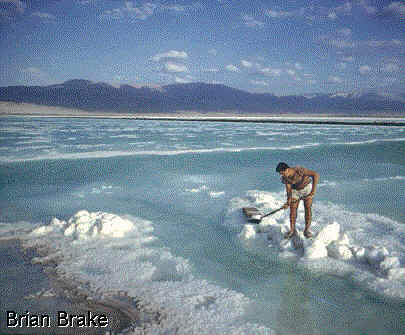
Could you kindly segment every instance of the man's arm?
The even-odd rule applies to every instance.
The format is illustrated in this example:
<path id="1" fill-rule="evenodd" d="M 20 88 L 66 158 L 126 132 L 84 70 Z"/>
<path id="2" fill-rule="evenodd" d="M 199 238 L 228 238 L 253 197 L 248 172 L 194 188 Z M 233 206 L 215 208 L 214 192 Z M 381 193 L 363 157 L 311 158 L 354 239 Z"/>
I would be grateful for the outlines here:
<path id="1" fill-rule="evenodd" d="M 308 197 L 312 197 L 315 195 L 317 186 L 319 179 L 319 174 L 316 172 L 315 171 L 304 168 L 304 174 L 312 178 L 312 188 L 311 192 L 308 196 Z"/>
<path id="2" fill-rule="evenodd" d="M 285 209 L 289 207 L 291 203 L 291 201 L 292 189 L 291 184 L 287 183 L 285 185 L 286 187 L 287 201 L 284 205 L 283 208 Z"/>

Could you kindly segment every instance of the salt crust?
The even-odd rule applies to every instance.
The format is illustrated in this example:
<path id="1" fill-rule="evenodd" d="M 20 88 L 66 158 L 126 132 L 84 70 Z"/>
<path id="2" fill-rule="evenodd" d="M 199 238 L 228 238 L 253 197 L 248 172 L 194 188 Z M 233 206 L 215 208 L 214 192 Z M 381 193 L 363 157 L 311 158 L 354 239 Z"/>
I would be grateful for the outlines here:
<path id="1" fill-rule="evenodd" d="M 397 298 L 405 298 L 405 259 L 402 236 L 404 236 L 405 228 L 390 219 L 371 214 L 351 213 L 336 206 L 325 205 L 314 202 L 314 220 L 311 227 L 315 234 L 313 238 L 308 239 L 303 236 L 304 222 L 304 211 L 302 203 L 299 208 L 297 220 L 297 233 L 292 239 L 284 239 L 284 235 L 289 229 L 289 218 L 288 211 L 280 212 L 265 218 L 258 224 L 249 224 L 242 216 L 241 207 L 256 207 L 264 213 L 280 207 L 283 203 L 279 199 L 283 199 L 286 195 L 259 191 L 248 191 L 246 198 L 236 198 L 232 200 L 226 221 L 228 225 L 241 227 L 238 235 L 241 241 L 249 245 L 263 243 L 263 247 L 272 247 L 279 251 L 280 257 L 294 257 L 302 264 L 313 270 L 331 272 L 335 274 L 349 275 L 381 294 Z"/>
<path id="2" fill-rule="evenodd" d="M 145 298 L 151 310 L 158 310 L 164 305 L 163 317 L 159 324 L 152 324 L 146 333 L 157 334 L 275 334 L 273 330 L 256 325 L 246 324 L 235 325 L 235 320 L 240 320 L 250 301 L 243 295 L 194 278 L 187 260 L 172 255 L 167 249 L 156 246 L 152 223 L 138 218 L 125 218 L 109 213 L 80 211 L 66 221 L 54 219 L 47 225 L 37 227 L 29 235 L 28 239 L 33 245 L 42 243 L 54 248 L 55 252 L 44 256 L 41 261 L 57 263 L 57 272 L 63 273 L 66 278 L 78 276 L 100 292 L 111 290 L 115 291 L 124 290 L 130 295 Z M 392 220 L 370 214 L 350 213 L 341 208 L 315 203 L 313 229 L 316 234 L 313 239 L 306 239 L 302 234 L 304 218 L 302 207 L 298 214 L 297 235 L 288 241 L 282 237 L 289 228 L 288 212 L 280 212 L 264 219 L 257 225 L 247 224 L 241 213 L 241 207 L 255 206 L 264 212 L 281 207 L 282 194 L 250 190 L 245 198 L 237 198 L 232 200 L 224 223 L 233 226 L 244 243 L 261 244 L 279 250 L 280 257 L 293 257 L 310 269 L 351 275 L 360 282 L 379 293 L 395 297 L 405 298 L 405 275 L 403 242 L 398 236 L 403 235 L 405 229 Z"/>
<path id="3" fill-rule="evenodd" d="M 159 322 L 148 322 L 139 327 L 131 329 L 127 334 L 165 334 L 169 335 L 194 334 L 204 335 L 227 334 L 241 335 L 250 334 L 277 335 L 273 330 L 259 325 L 243 322 L 243 316 L 251 302 L 246 296 L 228 289 L 221 288 L 206 281 L 195 278 L 192 274 L 190 265 L 186 259 L 173 256 L 168 249 L 159 246 L 159 242 L 153 235 L 153 227 L 150 221 L 132 217 L 125 218 L 109 213 L 99 212 L 91 213 L 84 210 L 77 213 L 66 221 L 55 218 L 47 225 L 36 227 L 28 236 L 25 242 L 26 246 L 39 247 L 46 245 L 47 250 L 54 250 L 35 260 L 37 262 L 52 262 L 58 266 L 56 272 L 62 275 L 65 281 L 78 281 L 77 276 L 92 290 L 102 295 L 109 291 L 116 292 L 126 291 L 129 296 L 135 296 L 144 302 L 148 302 L 141 310 L 147 306 L 147 315 L 159 315 Z"/>

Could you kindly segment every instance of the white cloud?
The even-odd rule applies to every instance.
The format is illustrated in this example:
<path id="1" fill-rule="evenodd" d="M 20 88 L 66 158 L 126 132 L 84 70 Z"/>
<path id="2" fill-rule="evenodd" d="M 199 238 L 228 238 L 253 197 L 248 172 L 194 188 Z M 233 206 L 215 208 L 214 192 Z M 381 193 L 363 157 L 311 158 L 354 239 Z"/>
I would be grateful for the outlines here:
<path id="1" fill-rule="evenodd" d="M 53 15 L 48 13 L 40 12 L 35 12 L 31 14 L 31 16 L 35 16 L 41 18 L 41 19 L 50 20 L 54 20 L 57 18 Z"/>
<path id="2" fill-rule="evenodd" d="M 292 69 L 288 69 L 284 71 L 292 78 L 292 79 L 296 81 L 300 81 L 302 80 L 300 76 L 298 75 L 296 70 Z M 297 62 L 296 64 L 298 64 Z"/>
<path id="3" fill-rule="evenodd" d="M 393 2 L 388 6 L 384 9 L 388 12 L 390 12 L 401 17 L 403 19 L 405 15 L 405 3 L 403 2 L 396 1 L 394 2 Z"/>
<path id="4" fill-rule="evenodd" d="M 264 12 L 268 17 L 275 19 L 279 19 L 297 17 L 301 17 L 312 22 L 319 21 L 324 21 L 326 18 L 330 20 L 336 20 L 338 17 L 352 15 L 353 8 L 356 6 L 364 10 L 369 14 L 376 14 L 376 8 L 368 5 L 367 0 L 348 0 L 346 1 L 334 1 L 338 4 L 341 3 L 341 5 L 331 7 L 327 7 L 322 5 L 322 1 L 318 2 L 320 4 L 311 4 L 305 7 L 299 9 L 293 10 L 274 9 L 274 8 L 269 9 Z"/>
<path id="5" fill-rule="evenodd" d="M 180 5 L 176 4 L 172 5 L 162 5 L 161 8 L 163 9 L 172 11 L 179 14 L 180 13 L 185 13 L 191 10 L 197 10 L 202 8 L 202 5 L 198 2 L 195 3 L 190 5 Z"/>
<path id="6" fill-rule="evenodd" d="M 404 46 L 405 44 L 405 43 L 400 41 L 401 40 L 392 39 L 394 40 L 373 40 L 367 41 L 364 43 L 370 47 L 374 47 L 376 48 L 383 47 L 391 47 Z"/>
<path id="7" fill-rule="evenodd" d="M 343 5 L 333 8 L 330 9 L 328 16 L 328 18 L 332 20 L 336 20 L 338 14 L 346 15 L 350 14 L 352 9 L 352 5 L 351 2 L 345 2 Z"/>
<path id="8" fill-rule="evenodd" d="M 397 72 L 398 72 L 400 68 L 399 67 L 397 64 L 393 63 L 387 63 L 382 66 L 382 71 L 390 73 Z"/>
<path id="9" fill-rule="evenodd" d="M 355 47 L 355 43 L 353 41 L 342 39 L 330 39 L 332 40 L 328 40 L 329 44 L 333 46 L 341 49 L 346 48 L 353 48 Z"/>
<path id="10" fill-rule="evenodd" d="M 169 72 L 179 73 L 182 72 L 187 72 L 188 70 L 186 66 L 182 64 L 179 64 L 171 62 L 166 62 L 164 66 L 166 71 Z"/>
<path id="11" fill-rule="evenodd" d="M 192 82 L 193 78 L 190 76 L 182 77 L 184 78 L 176 76 L 175 78 L 175 82 L 178 83 L 188 83 Z"/>
<path id="12" fill-rule="evenodd" d="M 352 30 L 344 28 L 337 31 L 335 35 L 333 34 L 326 34 L 319 37 L 320 40 L 329 45 L 336 48 L 343 49 L 359 48 L 368 47 L 376 48 L 387 47 L 401 47 L 405 46 L 405 42 L 397 39 L 387 40 L 368 40 L 356 41 L 352 40 L 350 35 Z M 340 34 L 341 35 L 348 35 L 343 37 L 335 36 Z M 350 61 L 354 61 L 352 57 Z"/>
<path id="13" fill-rule="evenodd" d="M 2 17 L 8 19 L 18 16 L 24 13 L 26 7 L 25 3 L 19 0 L 0 0 L 0 18 Z"/>
<path id="14" fill-rule="evenodd" d="M 370 72 L 371 70 L 370 66 L 366 65 L 363 65 L 359 67 L 359 70 L 360 74 L 364 75 Z"/>
<path id="15" fill-rule="evenodd" d="M 124 17 L 123 11 L 119 8 L 115 8 L 117 9 L 108 10 L 104 11 L 104 12 L 101 16 L 102 18 L 111 19 L 116 19 L 116 20 L 120 19 Z"/>
<path id="16" fill-rule="evenodd" d="M 181 78 L 176 76 L 175 78 L 175 82 L 178 83 L 188 83 L 191 81 L 185 80 L 187 79 Z"/>
<path id="17" fill-rule="evenodd" d="M 351 13 L 352 7 L 352 3 L 350 2 L 345 2 L 344 4 L 335 8 L 334 11 L 338 13 L 348 14 Z"/>
<path id="18" fill-rule="evenodd" d="M 337 16 L 335 12 L 331 12 L 328 14 L 328 18 L 332 20 L 338 19 L 337 18 Z"/>
<path id="19" fill-rule="evenodd" d="M 186 6 L 178 5 L 172 5 L 164 7 L 169 10 L 172 10 L 176 12 L 185 12 L 186 8 Z"/>
<path id="20" fill-rule="evenodd" d="M 348 62 L 353 62 L 354 60 L 353 56 L 346 56 L 348 57 L 343 57 L 343 61 Z"/>
<path id="21" fill-rule="evenodd" d="M 278 77 L 281 75 L 282 71 L 281 69 L 275 69 L 268 67 L 267 67 L 259 70 L 260 73 L 267 76 Z"/>
<path id="22" fill-rule="evenodd" d="M 297 70 L 302 70 L 303 68 L 301 64 L 299 63 L 295 63 L 295 65 L 294 65 Z"/>
<path id="23" fill-rule="evenodd" d="M 366 44 L 371 47 L 381 47 L 385 45 L 386 43 L 386 41 L 370 40 L 372 41 L 367 41 Z"/>
<path id="24" fill-rule="evenodd" d="M 110 19 L 121 19 L 125 17 L 133 18 L 141 20 L 145 20 L 154 14 L 154 12 L 158 5 L 151 3 L 146 3 L 141 6 L 135 7 L 132 1 L 126 1 L 124 7 L 112 9 L 113 10 L 107 10 L 103 13 L 102 17 Z"/>
<path id="25" fill-rule="evenodd" d="M 293 16 L 295 12 L 293 11 L 279 11 L 270 9 L 265 12 L 266 14 L 267 15 L 272 18 L 281 18 Z"/>
<path id="26" fill-rule="evenodd" d="M 364 6 L 365 9 L 368 14 L 375 14 L 377 11 L 376 7 L 370 6 Z"/>
<path id="27" fill-rule="evenodd" d="M 93 4 L 94 5 L 103 1 L 104 0 L 73 0 L 75 1 L 80 5 L 86 6 L 84 5 L 89 5 Z"/>
<path id="28" fill-rule="evenodd" d="M 291 76 L 295 76 L 296 75 L 296 71 L 294 70 L 289 69 L 285 71 L 288 73 L 286 74 L 289 74 Z"/>
<path id="29" fill-rule="evenodd" d="M 342 62 L 337 64 L 337 68 L 340 70 L 343 70 L 347 68 L 347 63 Z"/>
<path id="30" fill-rule="evenodd" d="M 361 7 L 363 7 L 368 14 L 375 14 L 377 11 L 376 7 L 375 7 L 368 5 L 366 1 L 364 0 L 359 0 L 358 2 Z"/>
<path id="31" fill-rule="evenodd" d="M 218 53 L 216 49 L 211 49 L 207 52 L 210 54 L 214 56 L 217 56 Z"/>
<path id="32" fill-rule="evenodd" d="M 219 69 L 215 68 L 206 68 L 208 69 L 203 69 L 202 72 L 215 73 L 219 72 Z"/>
<path id="33" fill-rule="evenodd" d="M 163 53 L 158 54 L 153 57 L 152 60 L 157 62 L 162 60 L 163 59 L 186 59 L 188 58 L 188 54 L 184 51 L 170 50 L 169 52 Z"/>
<path id="34" fill-rule="evenodd" d="M 254 28 L 255 27 L 261 27 L 265 24 L 264 23 L 253 18 L 252 16 L 244 14 L 242 17 L 243 21 L 246 26 Z"/>
<path id="35" fill-rule="evenodd" d="M 133 3 L 130 1 L 126 1 L 125 6 L 125 10 L 129 15 L 141 20 L 144 20 L 153 15 L 154 11 L 155 10 L 157 6 L 156 5 L 151 3 L 146 3 L 142 5 L 144 6 L 138 7 L 134 7 Z"/>
<path id="36" fill-rule="evenodd" d="M 348 37 L 352 34 L 352 30 L 349 28 L 341 28 L 343 29 L 339 29 L 338 32 L 340 34 L 344 36 Z"/>
<path id="37" fill-rule="evenodd" d="M 86 5 L 90 4 L 93 0 L 77 0 L 77 2 L 81 5 Z"/>
<path id="38" fill-rule="evenodd" d="M 44 74 L 44 72 L 42 72 L 39 68 L 35 67 L 30 67 L 26 68 L 22 70 L 24 73 L 28 73 L 29 74 L 39 76 Z"/>
<path id="39" fill-rule="evenodd" d="M 249 82 L 255 85 L 262 86 L 269 86 L 269 84 L 268 83 L 264 81 L 262 81 L 258 80 L 260 81 L 252 80 Z"/>
<path id="40" fill-rule="evenodd" d="M 329 76 L 328 79 L 329 82 L 332 83 L 342 83 L 343 81 L 341 77 L 337 76 Z"/>
<path id="41" fill-rule="evenodd" d="M 230 64 L 225 67 L 226 69 L 227 70 L 231 72 L 240 72 L 239 68 L 236 66 L 232 64 Z"/>
<path id="42" fill-rule="evenodd" d="M 404 46 L 405 44 L 405 43 L 399 40 L 395 39 L 394 39 L 392 40 L 391 41 L 391 45 L 396 46 Z"/>
<path id="43" fill-rule="evenodd" d="M 241 60 L 241 62 L 242 66 L 248 68 L 250 68 L 254 65 L 250 62 L 245 60 Z"/>
<path id="44" fill-rule="evenodd" d="M 125 5 L 121 7 L 105 11 L 101 16 L 103 18 L 111 19 L 134 18 L 140 20 L 145 20 L 154 15 L 156 11 L 169 11 L 173 13 L 180 14 L 184 14 L 191 10 L 197 10 L 203 7 L 200 3 L 196 3 L 191 5 L 165 5 L 161 2 L 157 2 L 155 3 L 151 1 L 137 6 L 133 4 L 141 1 L 125 1 Z M 78 0 L 80 4 L 88 4 L 91 0 Z M 99 0 L 93 0 L 91 1 L 101 1 Z"/>

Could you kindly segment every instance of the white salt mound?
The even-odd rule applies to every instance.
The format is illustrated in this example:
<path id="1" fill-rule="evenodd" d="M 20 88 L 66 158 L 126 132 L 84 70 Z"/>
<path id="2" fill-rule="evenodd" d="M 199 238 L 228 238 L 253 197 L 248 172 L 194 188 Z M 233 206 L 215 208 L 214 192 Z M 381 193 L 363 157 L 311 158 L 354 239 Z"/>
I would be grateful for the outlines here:
<path id="1" fill-rule="evenodd" d="M 169 249 L 161 246 L 157 238 L 153 233 L 153 222 L 136 217 L 125 218 L 109 213 L 80 211 L 67 220 L 52 219 L 50 224 L 35 228 L 28 236 L 32 245 L 46 245 L 57 251 L 53 255 L 36 259 L 38 263 L 58 257 L 58 268 L 64 273 L 70 274 L 90 283 L 97 292 L 124 291 L 130 296 L 140 297 L 142 301 L 146 301 L 151 310 L 162 311 L 164 317 L 159 325 L 147 332 L 149 334 L 207 334 L 213 335 L 226 334 L 257 334 L 270 335 L 274 334 L 272 329 L 251 323 L 241 323 L 251 303 L 250 299 L 240 293 L 214 285 L 207 281 L 195 278 L 192 272 L 192 268 L 187 259 L 174 256 Z M 253 225 L 245 227 L 246 239 L 255 231 Z"/>
<path id="2" fill-rule="evenodd" d="M 71 237 L 75 240 L 84 240 L 94 238 L 111 237 L 115 238 L 122 237 L 127 233 L 135 228 L 133 222 L 130 221 L 113 214 L 100 212 L 89 213 L 86 209 L 78 212 L 67 221 L 60 220 L 56 218 L 52 219 L 49 225 L 42 226 L 35 229 L 32 233 L 34 235 L 43 235 L 58 231 L 62 231 L 65 237 Z"/>
<path id="3" fill-rule="evenodd" d="M 336 208 L 324 207 L 320 205 L 317 209 L 317 221 L 313 220 L 311 227 L 315 237 L 308 239 L 304 237 L 303 232 L 305 224 L 303 207 L 299 209 L 296 222 L 297 234 L 289 239 L 284 239 L 284 235 L 289 229 L 289 217 L 288 210 L 280 212 L 265 218 L 258 224 L 245 224 L 246 220 L 242 221 L 242 227 L 238 236 L 243 241 L 248 242 L 247 246 L 262 244 L 264 239 L 267 247 L 272 247 L 279 250 L 280 257 L 296 257 L 309 267 L 337 273 L 349 273 L 355 278 L 381 293 L 397 297 L 405 298 L 405 250 L 401 236 L 405 236 L 405 228 L 397 223 L 386 218 L 371 214 L 352 213 Z M 232 221 L 237 221 L 237 213 L 241 213 L 241 207 L 257 207 L 263 214 L 281 206 L 276 194 L 268 192 L 249 191 L 245 199 L 237 198 L 232 200 L 227 224 L 232 226 Z M 323 259 L 328 261 L 320 267 L 315 265 Z M 340 218 L 341 223 L 334 221 L 330 222 L 328 218 Z M 239 220 L 234 226 L 241 226 L 240 215 Z M 390 234 L 384 234 L 388 227 Z M 365 282 L 363 278 L 368 278 Z"/>

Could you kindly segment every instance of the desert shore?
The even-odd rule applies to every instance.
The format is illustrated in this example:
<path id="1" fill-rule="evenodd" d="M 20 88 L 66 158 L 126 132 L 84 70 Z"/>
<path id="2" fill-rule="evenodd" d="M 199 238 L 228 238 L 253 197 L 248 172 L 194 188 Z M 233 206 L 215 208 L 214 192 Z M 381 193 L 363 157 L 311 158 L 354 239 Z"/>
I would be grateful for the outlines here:
<path id="1" fill-rule="evenodd" d="M 179 111 L 171 113 L 130 113 L 92 112 L 75 109 L 69 109 L 60 107 L 46 106 L 22 103 L 17 103 L 0 101 L 0 117 L 14 116 L 33 117 L 74 118 L 98 118 L 139 120 L 190 121 L 238 122 L 282 123 L 323 124 L 371 125 L 388 126 L 405 126 L 405 116 L 399 115 L 376 114 L 363 116 L 353 116 L 332 114 L 328 115 L 324 114 L 251 114 L 231 112 L 209 112 Z"/>

